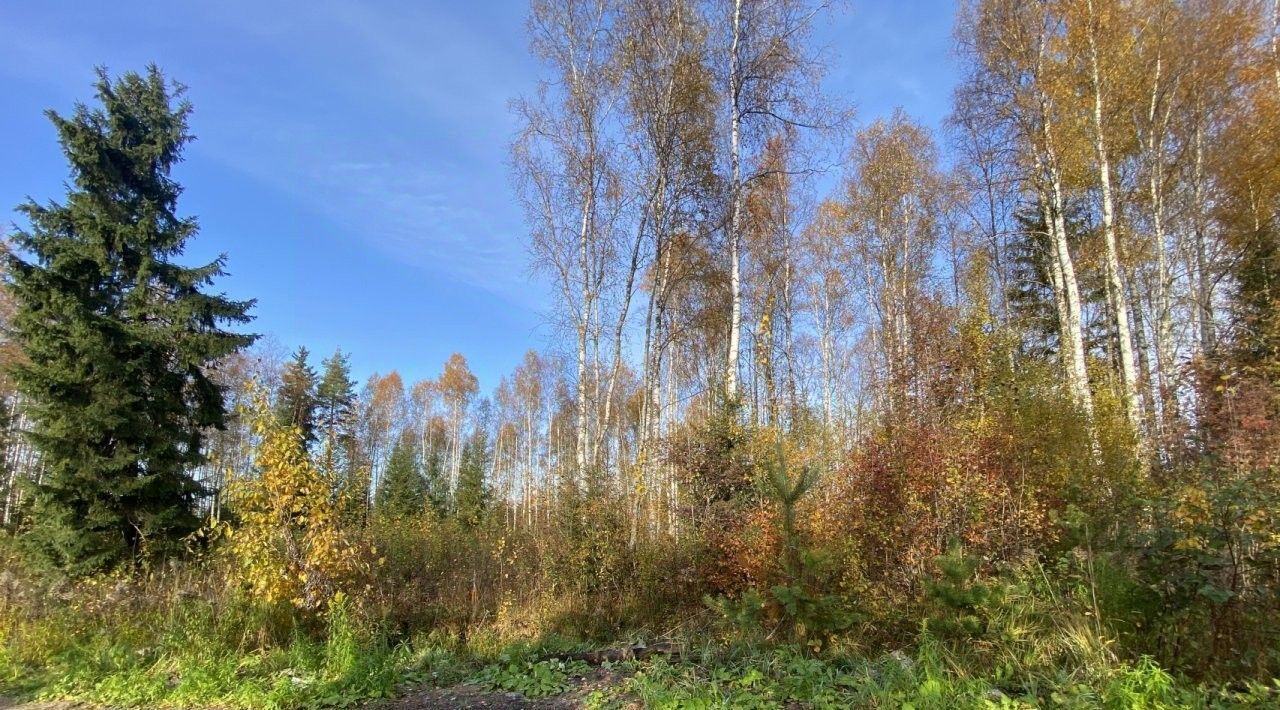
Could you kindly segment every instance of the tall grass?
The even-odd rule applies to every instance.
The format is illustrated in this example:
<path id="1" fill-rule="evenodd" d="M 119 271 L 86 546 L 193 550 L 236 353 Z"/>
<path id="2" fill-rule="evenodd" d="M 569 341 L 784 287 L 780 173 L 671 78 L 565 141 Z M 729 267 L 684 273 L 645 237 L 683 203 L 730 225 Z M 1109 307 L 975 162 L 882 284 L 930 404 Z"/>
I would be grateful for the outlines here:
<path id="1" fill-rule="evenodd" d="M 288 608 L 261 606 L 214 582 L 227 582 L 208 570 L 203 574 L 153 574 L 140 579 L 110 578 L 86 580 L 74 585 L 63 582 L 11 584 L 0 612 L 0 689 L 7 693 L 42 698 L 70 698 L 117 707 L 147 706 L 277 708 L 345 704 L 361 698 L 389 696 L 398 684 L 433 673 L 448 681 L 462 676 L 453 640 L 424 634 L 395 641 L 340 598 L 320 620 L 301 618 Z"/>
<path id="2" fill-rule="evenodd" d="M 570 668 L 542 660 L 548 650 L 594 647 L 661 635 L 683 647 L 678 660 L 621 664 L 617 682 L 583 698 L 590 706 L 617 707 L 637 702 L 650 707 L 987 707 L 1148 708 L 1277 706 L 1280 687 L 1257 680 L 1216 687 L 1189 680 L 1143 655 L 1130 611 L 1134 580 L 1118 565 L 1076 554 L 1049 568 L 1035 558 L 995 576 L 963 563 L 949 580 L 935 580 L 920 599 L 904 599 L 897 613 L 917 631 L 877 631 L 878 616 L 834 635 L 816 654 L 814 644 L 788 645 L 781 637 L 744 636 L 714 621 L 711 611 L 688 602 L 688 589 L 668 582 L 696 558 L 697 551 L 639 548 L 633 552 L 537 547 L 535 537 L 503 539 L 488 531 L 428 530 L 421 535 L 399 528 L 378 547 L 387 558 L 373 587 L 352 596 L 338 595 L 319 613 L 304 613 L 286 604 L 268 605 L 250 599 L 218 556 L 137 575 L 106 576 L 75 581 L 25 575 L 16 563 L 0 574 L 0 693 L 39 698 L 68 698 L 117 707 L 291 708 L 348 705 L 393 694 L 407 683 L 447 685 L 468 679 L 502 690 L 547 694 L 569 688 Z M 608 571 L 606 578 L 591 578 L 592 568 Z M 547 567 L 566 578 L 547 578 Z"/>

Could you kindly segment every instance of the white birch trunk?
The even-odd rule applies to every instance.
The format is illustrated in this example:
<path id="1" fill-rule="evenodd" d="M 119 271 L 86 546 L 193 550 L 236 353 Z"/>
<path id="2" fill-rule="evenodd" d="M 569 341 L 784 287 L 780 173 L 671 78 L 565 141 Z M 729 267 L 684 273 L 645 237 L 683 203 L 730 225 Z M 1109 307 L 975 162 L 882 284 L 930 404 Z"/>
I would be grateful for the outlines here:
<path id="1" fill-rule="evenodd" d="M 1105 249 L 1104 262 L 1108 296 L 1117 337 L 1122 395 L 1127 418 L 1136 435 L 1142 440 L 1143 432 L 1138 395 L 1137 373 L 1133 348 L 1133 336 L 1129 320 L 1129 307 L 1120 260 L 1111 181 L 1111 166 L 1105 139 L 1104 114 L 1104 103 L 1095 30 L 1091 27 L 1088 33 L 1090 67 L 1093 98 L 1093 144 L 1098 170 Z M 1087 2 L 1091 22 L 1094 18 L 1093 2 Z"/>
<path id="2" fill-rule="evenodd" d="M 741 127 L 741 95 L 742 81 L 739 50 L 742 39 L 741 15 L 743 0 L 735 0 L 734 6 L 729 80 L 730 102 L 730 118 L 731 210 L 728 240 L 729 244 L 731 310 L 725 378 L 725 394 L 731 401 L 737 397 L 739 386 L 739 365 L 742 310 L 741 275 L 741 221 L 742 197 L 740 139 Z"/>

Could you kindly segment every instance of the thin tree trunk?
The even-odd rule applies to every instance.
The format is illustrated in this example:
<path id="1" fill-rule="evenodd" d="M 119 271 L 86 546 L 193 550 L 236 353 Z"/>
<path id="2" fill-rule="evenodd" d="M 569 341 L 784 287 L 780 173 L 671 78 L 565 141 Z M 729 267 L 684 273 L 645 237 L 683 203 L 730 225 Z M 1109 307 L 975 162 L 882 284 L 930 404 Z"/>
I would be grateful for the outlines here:
<path id="1" fill-rule="evenodd" d="M 1083 340 L 1079 288 L 1076 279 L 1074 265 L 1065 231 L 1065 222 L 1061 213 L 1062 207 L 1061 188 L 1056 176 L 1056 171 L 1050 170 L 1048 194 L 1042 196 L 1042 210 L 1050 240 L 1050 257 L 1052 280 L 1055 286 L 1055 300 L 1058 310 L 1061 357 L 1067 373 L 1068 386 L 1077 405 L 1092 419 L 1092 397 L 1089 387 Z"/>
<path id="2" fill-rule="evenodd" d="M 589 186 L 587 198 L 583 206 L 579 236 L 579 267 L 581 278 L 581 303 L 577 326 L 576 440 L 575 445 L 575 463 L 576 485 L 581 483 L 586 477 L 588 450 L 588 431 L 587 358 L 589 322 L 592 305 L 588 250 L 590 219 L 593 201 L 593 187 Z"/>
<path id="3" fill-rule="evenodd" d="M 1203 135 L 1203 126 L 1198 121 L 1194 131 L 1193 166 L 1193 195 L 1192 200 L 1193 222 L 1193 248 L 1196 310 L 1199 329 L 1199 341 L 1201 353 L 1207 355 L 1216 349 L 1216 328 L 1213 303 L 1213 277 L 1210 271 L 1207 244 L 1207 223 L 1204 206 L 1205 190 Z"/>
<path id="4" fill-rule="evenodd" d="M 787 413 L 788 423 L 794 423 L 799 411 L 799 400 L 795 363 L 794 328 L 793 281 L 793 261 L 790 226 L 784 224 L 784 260 L 782 302 L 783 322 L 783 353 L 786 361 Z"/>
<path id="5" fill-rule="evenodd" d="M 822 365 L 822 381 L 824 430 L 830 431 L 833 423 L 833 392 L 834 388 L 833 325 L 831 296 L 827 284 L 823 283 L 821 289 L 820 310 L 819 314 L 820 322 L 820 350 Z M 830 276 L 823 274 L 824 280 Z"/>
<path id="6" fill-rule="evenodd" d="M 1271 13 L 1272 27 L 1269 39 L 1270 50 L 1273 68 L 1273 78 L 1277 92 L 1280 92 L 1280 48 L 1278 48 L 1278 35 L 1280 35 L 1280 0 L 1272 0 L 1271 9 Z"/>
<path id="7" fill-rule="evenodd" d="M 741 270 L 741 224 L 742 196 L 740 140 L 741 126 L 741 95 L 742 82 L 740 60 L 740 43 L 742 39 L 741 17 L 743 0 L 735 0 L 733 18 L 729 82 L 731 112 L 730 117 L 731 208 L 729 238 L 731 312 L 725 378 L 725 394 L 731 401 L 737 398 L 739 386 L 739 359 L 742 315 Z"/>
<path id="8" fill-rule="evenodd" d="M 1129 320 L 1129 305 L 1120 262 L 1111 180 L 1111 166 L 1105 139 L 1104 116 L 1104 103 L 1096 37 L 1096 26 L 1091 26 L 1088 31 L 1089 53 L 1093 98 L 1093 145 L 1098 167 L 1105 249 L 1104 263 L 1107 288 L 1117 338 L 1122 396 L 1128 421 L 1139 439 L 1140 448 L 1145 448 L 1138 393 L 1137 373 L 1133 347 L 1133 337 Z M 1091 25 L 1095 20 L 1093 0 L 1087 2 Z"/>
<path id="9" fill-rule="evenodd" d="M 1156 261 L 1156 272 L 1151 296 L 1154 321 L 1151 326 L 1154 343 L 1156 386 L 1158 406 L 1156 421 L 1162 448 L 1167 442 L 1169 432 L 1178 415 L 1174 369 L 1175 348 L 1173 340 L 1172 297 L 1173 278 L 1170 272 L 1169 261 L 1166 245 L 1164 192 L 1165 168 L 1162 141 L 1169 120 L 1170 106 L 1161 115 L 1159 98 L 1163 79 L 1163 60 L 1157 56 L 1147 115 L 1146 138 L 1143 142 L 1148 156 L 1148 179 L 1147 184 L 1152 226 L 1152 237 Z"/>

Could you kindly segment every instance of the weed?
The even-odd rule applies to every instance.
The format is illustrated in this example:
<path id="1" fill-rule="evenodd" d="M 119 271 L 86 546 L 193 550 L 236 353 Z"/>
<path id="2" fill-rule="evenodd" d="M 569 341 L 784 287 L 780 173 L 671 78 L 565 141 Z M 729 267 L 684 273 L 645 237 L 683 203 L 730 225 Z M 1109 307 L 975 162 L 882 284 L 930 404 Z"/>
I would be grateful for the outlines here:
<path id="1" fill-rule="evenodd" d="M 555 659 L 539 661 L 521 660 L 511 654 L 498 663 L 488 665 L 473 677 L 473 681 L 489 689 L 520 693 L 528 698 L 540 698 L 562 694 L 572 688 L 571 676 L 580 676 L 588 672 L 588 666 L 581 662 L 568 662 Z"/>

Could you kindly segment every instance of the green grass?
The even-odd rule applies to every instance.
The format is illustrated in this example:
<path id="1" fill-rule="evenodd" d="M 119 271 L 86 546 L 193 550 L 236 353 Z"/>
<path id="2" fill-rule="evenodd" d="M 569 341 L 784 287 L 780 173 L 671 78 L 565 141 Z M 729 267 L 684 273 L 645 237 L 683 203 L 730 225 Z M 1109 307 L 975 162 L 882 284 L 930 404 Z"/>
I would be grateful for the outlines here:
<path id="1" fill-rule="evenodd" d="M 116 707 L 294 708 L 348 706 L 397 693 L 408 684 L 445 686 L 469 680 L 497 692 L 518 692 L 530 697 L 555 696 L 573 688 L 573 677 L 587 673 L 586 665 L 543 659 L 547 651 L 583 647 L 572 639 L 549 637 L 535 643 L 510 640 L 491 630 L 472 629 L 465 639 L 440 633 L 424 633 L 393 639 L 377 624 L 340 603 L 309 627 L 286 614 L 246 605 L 193 598 L 145 609 L 87 610 L 70 605 L 30 616 L 8 615 L 0 629 L 0 693 L 35 699 L 70 699 Z M 969 640 L 944 643 L 924 633 L 912 649 L 867 657 L 834 643 L 821 657 L 792 646 L 768 648 L 710 640 L 712 636 L 689 633 L 703 645 L 673 663 L 660 658 L 614 666 L 616 682 L 585 697 L 588 707 L 722 708 L 843 707 L 894 708 L 1193 708 L 1276 707 L 1280 702 L 1280 685 L 1244 685 L 1228 690 L 1190 684 L 1171 675 L 1149 659 L 1119 660 L 1094 638 L 1066 623 L 1049 632 L 1008 632 L 1030 621 L 1019 617 L 1001 625 L 1001 639 L 984 648 Z"/>
<path id="2" fill-rule="evenodd" d="M 426 635 L 393 645 L 381 640 L 333 634 L 326 642 L 297 639 L 285 646 L 237 655 L 202 645 L 150 648 L 92 633 L 83 642 L 50 658 L 51 664 L 40 670 L 15 666 L 12 651 L 0 659 L 9 691 L 44 699 L 73 699 L 117 707 L 183 707 L 284 708 L 349 706 L 364 700 L 390 696 L 406 684 L 448 685 L 467 680 L 496 691 L 517 692 L 534 698 L 557 695 L 573 688 L 570 678 L 588 671 L 583 664 L 533 660 L 527 648 L 488 662 Z M 1252 687 L 1231 693 L 1183 685 L 1149 661 L 1115 665 L 1103 673 L 1080 674 L 1069 669 L 1030 675 L 1015 669 L 993 674 L 973 674 L 953 665 L 955 658 L 928 642 L 911 655 L 893 654 L 873 659 L 810 657 L 798 649 L 761 650 L 734 657 L 713 655 L 674 664 L 661 659 L 615 666 L 620 681 L 586 697 L 588 707 L 616 708 L 638 701 L 647 708 L 781 708 L 795 703 L 814 708 L 868 707 L 873 708 L 1145 708 L 1274 707 L 1279 688 Z"/>
<path id="3" fill-rule="evenodd" d="M 1126 709 L 1276 707 L 1279 688 L 1254 687 L 1232 692 L 1180 685 L 1152 663 L 1118 664 L 1099 677 L 1081 678 L 1070 672 L 1033 678 L 1010 672 L 1002 678 L 969 674 L 952 666 L 946 653 L 927 643 L 912 657 L 896 653 L 875 659 L 815 659 L 787 649 L 753 655 L 728 664 L 666 663 L 631 664 L 629 677 L 615 687 L 593 693 L 588 699 L 589 708 L 622 708 L 635 699 L 650 708 L 784 708 L 798 705 L 815 708 L 899 708 L 917 710 L 961 708 L 1109 708 Z"/>
<path id="4" fill-rule="evenodd" d="M 170 707 L 289 708 L 351 705 L 359 700 L 391 696 L 399 685 L 410 682 L 454 683 L 468 671 L 446 639 L 425 634 L 393 643 L 380 633 L 361 628 L 341 606 L 331 613 L 321 634 L 308 634 L 295 627 L 282 642 L 261 641 L 244 632 L 252 615 L 240 610 L 219 614 L 207 603 L 191 600 L 166 616 L 121 614 L 90 620 L 68 611 L 12 624 L 0 650 L 0 691 L 23 698 L 79 700 L 117 707 Z"/>

